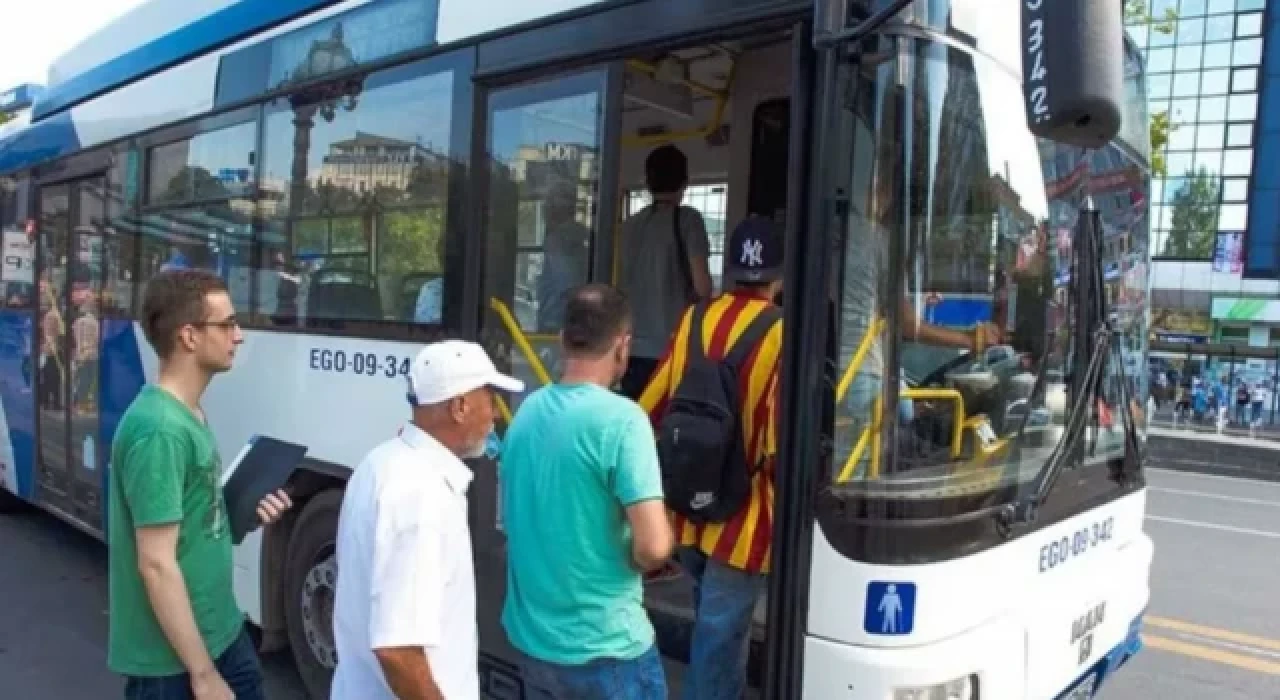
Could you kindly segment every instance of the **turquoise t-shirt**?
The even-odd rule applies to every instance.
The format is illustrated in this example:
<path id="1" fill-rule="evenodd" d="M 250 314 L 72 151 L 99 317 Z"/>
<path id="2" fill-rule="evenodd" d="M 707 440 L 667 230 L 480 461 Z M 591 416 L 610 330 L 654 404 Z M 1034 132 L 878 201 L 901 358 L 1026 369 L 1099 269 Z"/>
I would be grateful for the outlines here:
<path id="1" fill-rule="evenodd" d="M 633 564 L 631 531 L 624 509 L 638 502 L 663 498 L 655 438 L 648 418 L 635 402 L 593 384 L 553 385 L 535 391 L 520 406 L 506 435 L 499 470 L 504 526 L 508 539 L 508 588 L 501 621 L 513 646 L 533 658 L 564 665 L 580 665 L 597 658 L 635 659 L 654 644 L 654 630 L 644 608 L 642 574 Z"/>

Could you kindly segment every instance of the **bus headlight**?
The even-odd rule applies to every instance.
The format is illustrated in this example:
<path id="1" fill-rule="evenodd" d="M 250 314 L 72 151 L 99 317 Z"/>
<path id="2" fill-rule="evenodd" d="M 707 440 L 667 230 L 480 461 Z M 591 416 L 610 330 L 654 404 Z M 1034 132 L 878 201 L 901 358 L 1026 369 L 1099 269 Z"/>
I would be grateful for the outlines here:
<path id="1" fill-rule="evenodd" d="M 976 675 L 970 675 L 944 683 L 925 686 L 903 687 L 897 688 L 893 691 L 892 700 L 978 700 L 978 681 Z"/>

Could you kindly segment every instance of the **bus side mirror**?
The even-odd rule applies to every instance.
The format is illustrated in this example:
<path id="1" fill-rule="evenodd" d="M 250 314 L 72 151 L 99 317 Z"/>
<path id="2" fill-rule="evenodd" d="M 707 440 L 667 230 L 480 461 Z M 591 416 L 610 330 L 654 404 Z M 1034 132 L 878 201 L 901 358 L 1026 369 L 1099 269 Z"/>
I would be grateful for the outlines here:
<path id="1" fill-rule="evenodd" d="M 1124 100 L 1124 48 L 1123 3 L 1118 0 L 1021 0 L 1023 87 L 1029 129 L 1036 136 L 1064 144 L 1099 149 L 1113 139 L 1120 130 Z"/>

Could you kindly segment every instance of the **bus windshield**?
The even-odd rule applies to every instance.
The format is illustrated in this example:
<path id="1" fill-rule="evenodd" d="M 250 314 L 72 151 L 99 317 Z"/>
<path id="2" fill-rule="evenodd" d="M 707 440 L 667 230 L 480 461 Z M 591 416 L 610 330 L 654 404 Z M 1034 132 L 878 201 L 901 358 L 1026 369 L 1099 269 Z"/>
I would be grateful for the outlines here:
<path id="1" fill-rule="evenodd" d="M 1141 62 L 1134 51 L 1126 73 L 1129 95 L 1124 132 L 1106 148 L 1090 151 L 1040 141 L 1027 130 L 1019 75 L 1017 5 L 993 2 L 1009 12 L 977 10 L 960 27 L 955 16 L 938 20 L 935 31 L 899 25 L 866 42 L 843 81 L 850 159 L 843 188 L 849 199 L 839 270 L 836 352 L 839 367 L 829 491 L 850 498 L 880 498 L 913 507 L 866 508 L 862 514 L 871 519 L 965 517 L 1024 495 L 1064 433 L 1073 369 L 1082 371 L 1090 359 L 1072 351 L 1070 293 L 1078 220 L 1087 201 L 1100 212 L 1104 286 L 1120 352 L 1109 354 L 1085 439 L 1084 470 L 1125 456 L 1127 409 L 1135 419 L 1147 393 L 1141 358 L 1145 349 L 1148 172 Z M 1097 502 L 1097 492 L 1078 495 L 1077 510 Z"/>

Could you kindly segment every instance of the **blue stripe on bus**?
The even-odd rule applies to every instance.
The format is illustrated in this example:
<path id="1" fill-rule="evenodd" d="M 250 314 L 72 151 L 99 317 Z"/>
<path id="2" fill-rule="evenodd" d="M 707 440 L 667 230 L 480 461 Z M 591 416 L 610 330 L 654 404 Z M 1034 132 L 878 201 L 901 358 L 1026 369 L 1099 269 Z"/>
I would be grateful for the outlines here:
<path id="1" fill-rule="evenodd" d="M 118 88 L 311 12 L 335 4 L 340 0 L 239 0 L 198 20 L 169 32 L 46 91 L 33 106 L 33 119 L 40 120 L 65 110 L 105 92 Z"/>
<path id="2" fill-rule="evenodd" d="M 0 311 L 0 400 L 3 404 L 4 416 L 15 463 L 9 467 L 14 470 L 18 495 L 27 501 L 32 498 L 34 485 L 36 397 L 32 382 L 36 368 L 32 353 L 33 343 L 34 319 L 30 312 Z"/>
<path id="3" fill-rule="evenodd" d="M 80 149 L 80 142 L 70 114 L 62 114 L 45 121 L 32 124 L 4 139 L 0 139 L 0 174 L 20 169 L 72 153 Z"/>
<path id="4" fill-rule="evenodd" d="M 102 325 L 102 344 L 99 366 L 100 377 L 99 400 L 99 414 L 100 437 L 99 442 L 106 451 L 101 459 L 104 465 L 102 486 L 103 522 L 108 522 L 107 515 L 110 447 L 125 411 L 146 382 L 137 335 L 132 321 L 122 320 L 105 320 Z"/>

